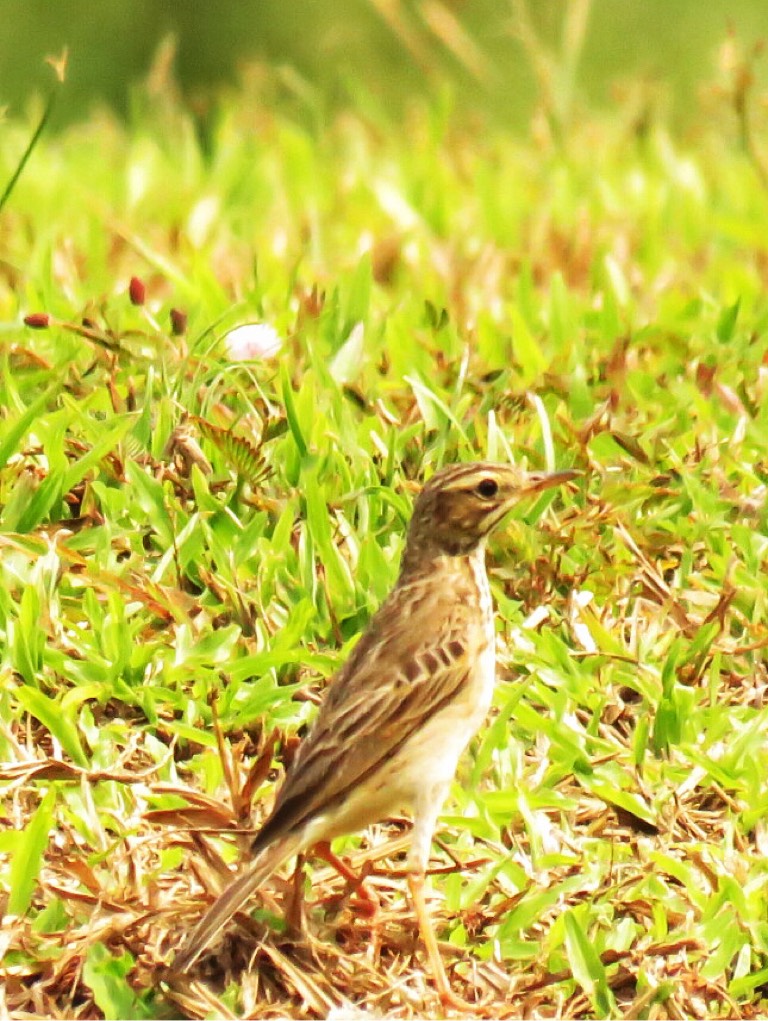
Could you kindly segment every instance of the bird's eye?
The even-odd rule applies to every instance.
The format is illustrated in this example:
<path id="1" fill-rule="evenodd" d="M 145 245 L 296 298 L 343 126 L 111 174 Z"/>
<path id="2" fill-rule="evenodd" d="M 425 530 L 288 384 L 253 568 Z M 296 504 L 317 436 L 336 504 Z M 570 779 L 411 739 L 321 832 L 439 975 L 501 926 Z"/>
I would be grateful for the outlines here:
<path id="1" fill-rule="evenodd" d="M 485 478 L 479 482 L 476 488 L 476 492 L 482 497 L 486 499 L 494 497 L 498 491 L 498 484 L 493 478 Z"/>

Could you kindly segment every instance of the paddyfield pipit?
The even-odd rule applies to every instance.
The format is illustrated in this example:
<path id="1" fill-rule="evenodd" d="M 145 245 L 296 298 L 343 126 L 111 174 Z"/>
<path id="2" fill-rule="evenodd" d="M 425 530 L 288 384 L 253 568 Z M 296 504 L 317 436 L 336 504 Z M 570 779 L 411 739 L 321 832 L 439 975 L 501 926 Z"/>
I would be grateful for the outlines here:
<path id="1" fill-rule="evenodd" d="M 412 841 L 408 858 L 409 887 L 438 993 L 444 1005 L 457 1005 L 443 966 L 425 904 L 423 886 L 435 825 L 462 752 L 485 718 L 491 701 L 495 677 L 495 637 L 492 600 L 485 565 L 485 539 L 518 499 L 568 480 L 577 472 L 525 473 L 513 467 L 492 463 L 472 463 L 447 466 L 426 482 L 415 503 L 398 581 L 328 688 L 315 720 L 286 774 L 272 811 L 252 844 L 252 861 L 210 907 L 176 956 L 173 971 L 186 971 L 260 884 L 287 858 L 340 835 L 356 831 L 408 807 L 413 815 Z"/>

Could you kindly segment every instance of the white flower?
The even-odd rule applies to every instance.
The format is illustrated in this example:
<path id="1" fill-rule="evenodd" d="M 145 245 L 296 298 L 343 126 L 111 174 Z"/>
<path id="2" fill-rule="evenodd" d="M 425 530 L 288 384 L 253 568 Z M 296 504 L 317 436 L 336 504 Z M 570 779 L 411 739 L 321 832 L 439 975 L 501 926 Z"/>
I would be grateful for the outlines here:
<path id="1" fill-rule="evenodd" d="M 271 358 L 277 355 L 283 346 L 283 340 L 272 325 L 264 323 L 252 323 L 238 326 L 225 335 L 224 341 L 230 360 L 235 361 L 254 360 Z"/>

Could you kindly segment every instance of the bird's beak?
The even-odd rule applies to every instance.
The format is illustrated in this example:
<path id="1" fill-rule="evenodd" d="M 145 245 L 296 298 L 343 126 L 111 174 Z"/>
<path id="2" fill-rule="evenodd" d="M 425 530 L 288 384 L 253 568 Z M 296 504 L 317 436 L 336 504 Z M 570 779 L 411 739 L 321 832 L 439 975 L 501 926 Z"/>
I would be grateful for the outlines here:
<path id="1" fill-rule="evenodd" d="M 574 469 L 568 469 L 549 473 L 543 472 L 529 472 L 525 477 L 521 489 L 521 493 L 525 495 L 533 493 L 537 493 L 543 490 L 554 487 L 579 476 L 581 472 Z"/>

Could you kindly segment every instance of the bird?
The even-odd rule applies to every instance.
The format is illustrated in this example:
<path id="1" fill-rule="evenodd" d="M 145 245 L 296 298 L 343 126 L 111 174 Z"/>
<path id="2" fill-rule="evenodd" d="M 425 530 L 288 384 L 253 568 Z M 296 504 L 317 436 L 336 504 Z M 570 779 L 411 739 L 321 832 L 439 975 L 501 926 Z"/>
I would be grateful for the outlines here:
<path id="1" fill-rule="evenodd" d="M 444 1007 L 467 1007 L 453 991 L 444 968 L 424 897 L 425 876 L 437 821 L 457 769 L 459 758 L 489 712 L 495 681 L 495 641 L 494 610 L 485 561 L 486 538 L 520 499 L 573 479 L 577 471 L 525 472 L 513 465 L 473 461 L 442 467 L 426 482 L 415 501 L 396 584 L 373 617 L 342 668 L 331 678 L 316 716 L 286 773 L 271 812 L 251 844 L 249 864 L 212 904 L 177 953 L 171 969 L 177 973 L 186 973 L 253 893 L 286 859 L 409 809 L 413 822 L 406 869 L 412 902 L 437 993 Z"/>

